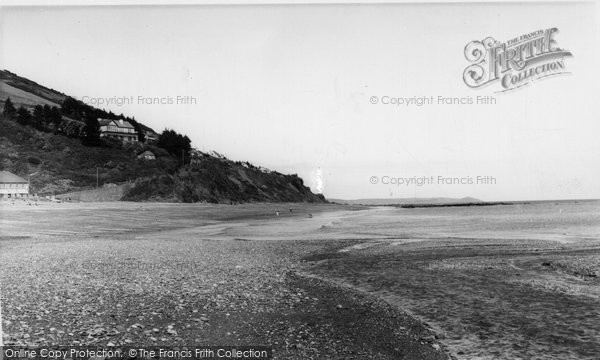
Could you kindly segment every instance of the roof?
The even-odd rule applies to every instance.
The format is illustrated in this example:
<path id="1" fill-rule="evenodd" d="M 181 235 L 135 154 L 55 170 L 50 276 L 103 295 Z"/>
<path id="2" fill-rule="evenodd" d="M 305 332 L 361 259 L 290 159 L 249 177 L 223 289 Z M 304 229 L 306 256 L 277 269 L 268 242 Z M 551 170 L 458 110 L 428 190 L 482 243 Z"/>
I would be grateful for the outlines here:
<path id="1" fill-rule="evenodd" d="M 0 183 L 28 183 L 28 181 L 10 172 L 6 171 L 0 171 Z"/>
<path id="2" fill-rule="evenodd" d="M 154 153 L 149 150 L 147 150 L 143 152 L 138 155 L 139 156 L 146 156 L 151 155 L 149 156 L 154 156 Z"/>
<path id="3" fill-rule="evenodd" d="M 124 120 L 116 119 L 118 120 L 108 119 L 98 119 L 100 126 L 104 126 L 110 124 L 112 121 L 117 127 L 126 128 L 135 128 L 128 121 Z"/>

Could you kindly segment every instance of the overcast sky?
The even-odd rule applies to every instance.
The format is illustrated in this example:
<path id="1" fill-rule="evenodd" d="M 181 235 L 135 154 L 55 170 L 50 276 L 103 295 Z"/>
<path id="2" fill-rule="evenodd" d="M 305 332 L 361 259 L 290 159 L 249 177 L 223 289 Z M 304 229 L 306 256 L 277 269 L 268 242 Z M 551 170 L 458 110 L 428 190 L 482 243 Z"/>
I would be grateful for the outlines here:
<path id="1" fill-rule="evenodd" d="M 0 17 L 0 67 L 86 101 L 96 98 L 134 98 L 131 104 L 100 106 L 130 116 L 160 132 L 167 126 L 188 135 L 200 150 L 215 150 L 235 160 L 244 160 L 286 173 L 297 173 L 316 191 L 321 173 L 323 194 L 330 198 L 445 197 L 471 196 L 486 200 L 600 198 L 600 166 L 599 59 L 600 31 L 598 6 L 591 2 L 564 4 L 424 4 L 368 5 L 238 6 L 3 8 Z M 463 55 L 466 43 L 490 36 L 502 42 L 526 33 L 553 27 L 560 29 L 555 36 L 558 46 L 571 51 L 574 56 L 565 60 L 567 75 L 550 77 L 514 91 L 503 93 L 499 84 L 477 89 L 468 88 L 461 78 L 468 63 Z M 474 97 L 494 95 L 497 104 L 398 106 L 381 104 L 383 97 Z M 385 177 L 467 177 L 493 176 L 497 184 L 400 186 L 383 184 Z M 196 104 L 140 104 L 138 96 L 145 98 L 195 97 Z M 380 100 L 372 105 L 373 95 Z"/>

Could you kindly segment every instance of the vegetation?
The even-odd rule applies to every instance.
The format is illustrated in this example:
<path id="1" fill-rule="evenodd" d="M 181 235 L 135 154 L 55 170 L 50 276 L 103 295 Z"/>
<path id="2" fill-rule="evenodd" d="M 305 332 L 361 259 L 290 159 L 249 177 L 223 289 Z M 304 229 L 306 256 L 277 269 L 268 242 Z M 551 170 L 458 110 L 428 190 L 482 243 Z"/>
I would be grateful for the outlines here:
<path id="1" fill-rule="evenodd" d="M 100 125 L 96 117 L 88 115 L 85 120 L 84 135 L 83 139 L 82 144 L 90 146 L 97 146 L 101 144 L 100 137 Z"/>
<path id="2" fill-rule="evenodd" d="M 91 189 L 99 185 L 129 182 L 133 184 L 125 194 L 123 200 L 146 201 L 158 200 L 165 201 L 231 203 L 259 201 L 286 202 L 325 202 L 324 196 L 313 194 L 296 175 L 285 175 L 245 163 L 231 161 L 219 154 L 209 155 L 192 149 L 189 137 L 167 128 L 163 131 L 155 144 L 144 143 L 144 132 L 153 130 L 132 118 L 95 108 L 73 98 L 44 87 L 5 71 L 0 71 L 0 80 L 36 96 L 61 105 L 20 103 L 18 109 L 10 97 L 5 100 L 0 122 L 3 132 L 0 136 L 0 169 L 31 178 L 31 191 L 42 195 L 63 193 Z M 138 142 L 124 143 L 114 139 L 102 138 L 98 118 L 129 121 L 138 132 Z M 149 149 L 155 156 L 156 160 L 138 159 L 138 155 Z"/>
<path id="3" fill-rule="evenodd" d="M 21 77 L 7 70 L 0 70 L 0 80 L 1 80 L 11 86 L 21 90 L 27 92 L 56 104 L 60 104 L 66 95 L 55 90 L 50 88 L 45 87 L 37 83 L 26 78 Z"/>
<path id="4" fill-rule="evenodd" d="M 115 114 L 111 111 L 107 111 L 95 108 L 71 97 L 66 97 L 61 106 L 62 114 L 76 120 L 87 121 L 87 119 L 92 117 L 96 119 L 100 118 L 114 120 L 125 120 L 133 125 L 138 135 L 138 141 L 143 142 L 145 141 L 144 131 L 152 131 L 152 129 L 137 122 L 134 117 L 127 117 L 122 114 L 118 115 Z"/>
<path id="5" fill-rule="evenodd" d="M 29 125 L 31 122 L 31 115 L 27 109 L 21 106 L 17 111 L 17 122 L 22 125 Z"/>
<path id="6" fill-rule="evenodd" d="M 166 129 L 160 134 L 157 145 L 162 148 L 168 151 L 171 155 L 179 157 L 184 164 L 186 163 L 186 159 L 189 159 L 191 148 L 191 141 L 187 136 L 179 134 L 173 130 Z"/>
<path id="7" fill-rule="evenodd" d="M 12 102 L 10 98 L 7 98 L 7 100 L 5 102 L 3 110 L 3 115 L 7 118 L 11 119 L 15 116 L 17 111 Z"/>
<path id="8" fill-rule="evenodd" d="M 24 177 L 31 174 L 31 185 L 32 193 L 45 194 L 56 194 L 77 190 L 90 189 L 96 187 L 96 176 L 97 170 L 99 185 L 132 181 L 138 178 L 174 174 L 179 166 L 178 161 L 162 149 L 153 145 L 140 143 L 124 144 L 117 142 L 105 143 L 101 146 L 84 146 L 79 139 L 69 137 L 60 133 L 55 134 L 38 130 L 30 126 L 24 126 L 1 115 L 0 124 L 3 130 L 0 136 L 0 170 L 6 170 Z M 136 155 L 146 150 L 152 151 L 158 159 L 154 161 L 145 161 L 138 159 Z"/>
<path id="9" fill-rule="evenodd" d="M 323 196 L 313 194 L 308 187 L 304 186 L 302 179 L 295 175 L 287 175 L 232 161 L 225 158 L 217 157 L 195 151 L 197 157 L 192 158 L 192 164 L 180 168 L 171 176 L 158 176 L 137 181 L 129 192 L 125 194 L 123 200 L 140 201 L 154 200 L 169 201 L 223 203 L 238 203 L 268 201 L 273 202 L 327 202 Z"/>

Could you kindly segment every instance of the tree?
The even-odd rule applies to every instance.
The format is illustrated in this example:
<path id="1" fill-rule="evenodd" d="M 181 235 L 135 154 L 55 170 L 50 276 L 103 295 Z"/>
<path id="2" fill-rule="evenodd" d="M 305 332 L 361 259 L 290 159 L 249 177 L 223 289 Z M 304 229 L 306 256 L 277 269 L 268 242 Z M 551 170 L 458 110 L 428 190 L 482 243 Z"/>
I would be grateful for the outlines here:
<path id="1" fill-rule="evenodd" d="M 146 141 L 146 137 L 143 129 L 139 123 L 135 125 L 138 136 L 138 141 L 140 142 L 144 142 Z"/>
<path id="2" fill-rule="evenodd" d="M 61 112 L 59 108 L 55 106 L 52 106 L 50 110 L 50 120 L 54 125 L 54 129 L 59 129 L 60 126 L 62 121 L 62 116 Z"/>
<path id="3" fill-rule="evenodd" d="M 29 111 L 27 109 L 22 106 L 21 105 L 17 111 L 17 122 L 22 125 L 29 125 L 31 122 L 31 115 Z"/>
<path id="4" fill-rule="evenodd" d="M 51 111 L 51 107 L 47 104 L 46 103 L 43 107 L 43 115 L 44 125 L 49 128 L 52 122 L 51 115 L 52 117 Z"/>
<path id="5" fill-rule="evenodd" d="M 96 117 L 91 116 L 87 116 L 85 120 L 84 134 L 82 142 L 84 145 L 91 146 L 96 146 L 100 144 L 100 125 Z"/>
<path id="6" fill-rule="evenodd" d="M 3 111 L 3 115 L 8 118 L 11 119 L 16 115 L 17 111 L 14 106 L 10 98 L 11 97 L 8 97 L 5 102 Z"/>
<path id="7" fill-rule="evenodd" d="M 182 162 L 185 163 L 185 159 L 189 158 L 189 154 L 191 150 L 191 141 L 187 136 L 179 134 L 173 130 L 165 129 L 160 135 L 157 144 L 160 147 L 166 150 L 172 155 L 177 157 L 181 159 L 183 156 Z"/>
<path id="8" fill-rule="evenodd" d="M 44 116 L 44 107 L 41 105 L 36 105 L 33 112 L 32 123 L 33 127 L 39 130 L 43 130 L 45 126 L 44 125 L 45 121 Z"/>
<path id="9" fill-rule="evenodd" d="M 75 119 L 80 119 L 80 114 L 81 104 L 75 99 L 71 97 L 66 97 L 63 101 L 61 105 L 62 113 Z"/>
<path id="10" fill-rule="evenodd" d="M 140 123 L 138 123 L 135 119 L 135 117 L 131 118 L 126 118 L 127 121 L 131 123 L 137 133 L 138 139 L 136 139 L 140 142 L 145 142 L 146 139 L 145 136 L 143 129 Z"/>

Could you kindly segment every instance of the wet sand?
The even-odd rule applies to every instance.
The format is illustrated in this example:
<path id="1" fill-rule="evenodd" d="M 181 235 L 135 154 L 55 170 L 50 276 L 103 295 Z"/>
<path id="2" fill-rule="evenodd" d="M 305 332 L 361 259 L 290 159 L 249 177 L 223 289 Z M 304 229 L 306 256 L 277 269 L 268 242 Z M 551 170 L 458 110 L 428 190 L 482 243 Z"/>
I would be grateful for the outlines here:
<path id="1" fill-rule="evenodd" d="M 388 237 L 339 248 L 305 258 L 306 271 L 373 294 L 409 312 L 435 329 L 437 336 L 458 359 L 597 359 L 600 353 L 600 202 L 595 202 L 534 204 L 483 209 L 424 209 L 410 212 L 403 210 L 382 210 L 380 215 L 362 223 L 362 230 L 372 229 L 371 236 L 384 235 Z"/>

